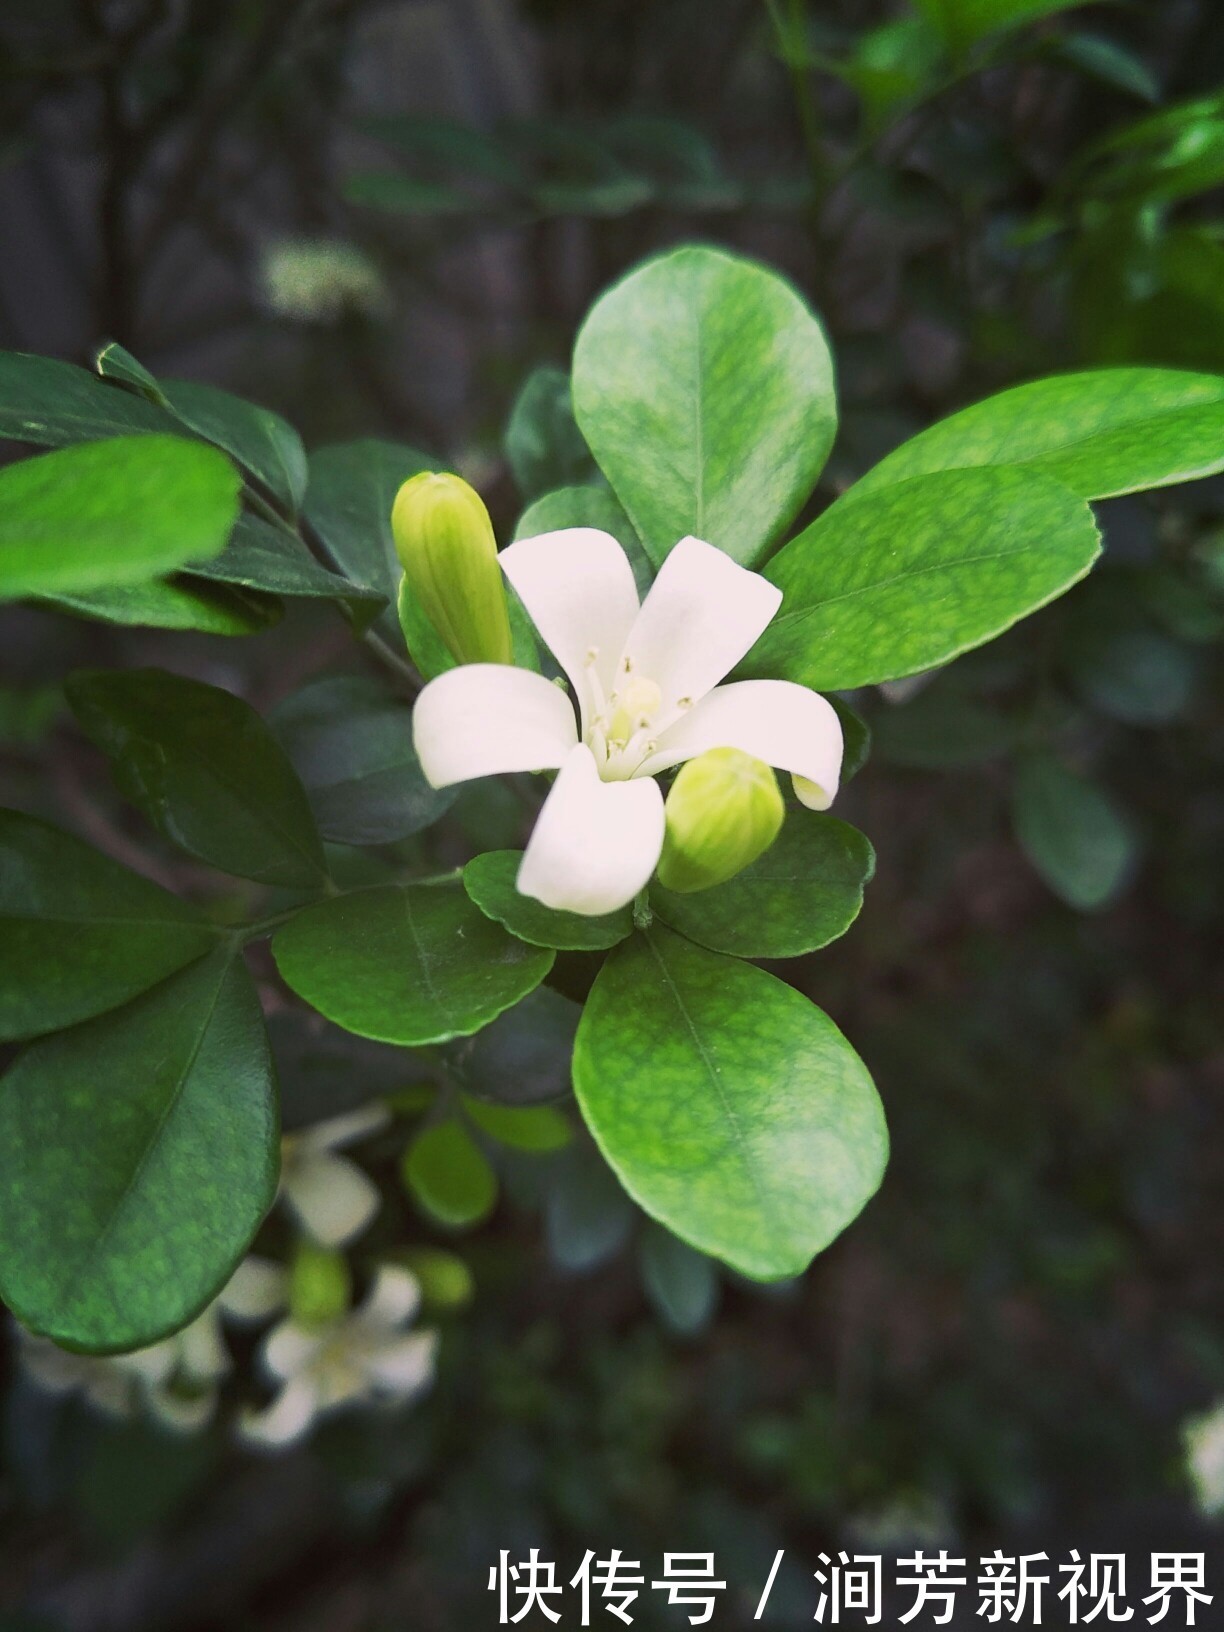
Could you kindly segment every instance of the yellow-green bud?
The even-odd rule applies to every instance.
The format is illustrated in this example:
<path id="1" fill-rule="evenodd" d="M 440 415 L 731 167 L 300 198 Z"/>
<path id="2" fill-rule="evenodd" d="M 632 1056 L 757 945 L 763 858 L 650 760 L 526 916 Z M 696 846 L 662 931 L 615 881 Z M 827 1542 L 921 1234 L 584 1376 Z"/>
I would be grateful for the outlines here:
<path id="1" fill-rule="evenodd" d="M 340 1252 L 304 1240 L 299 1243 L 290 1272 L 289 1304 L 292 1317 L 303 1326 L 325 1326 L 347 1312 L 350 1303 L 351 1279 L 347 1261 Z"/>
<path id="2" fill-rule="evenodd" d="M 457 663 L 510 663 L 512 649 L 506 597 L 492 525 L 484 503 L 472 487 L 457 475 L 425 472 L 411 478 L 398 489 L 391 520 L 396 551 L 413 595 Z"/>
<path id="3" fill-rule="evenodd" d="M 715 748 L 687 762 L 681 768 L 667 796 L 665 837 L 657 875 L 663 887 L 682 893 L 692 893 L 722 883 L 739 873 L 772 844 L 784 822 L 784 802 L 771 767 L 735 748 Z"/>

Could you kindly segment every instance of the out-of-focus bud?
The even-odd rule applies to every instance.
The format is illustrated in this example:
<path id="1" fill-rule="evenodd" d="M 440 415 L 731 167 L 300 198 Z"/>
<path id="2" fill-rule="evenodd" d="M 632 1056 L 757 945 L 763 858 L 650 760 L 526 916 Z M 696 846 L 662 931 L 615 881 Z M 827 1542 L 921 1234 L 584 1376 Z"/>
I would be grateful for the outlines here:
<path id="1" fill-rule="evenodd" d="M 657 872 L 662 886 L 680 893 L 693 893 L 726 881 L 744 869 L 772 844 L 781 827 L 786 809 L 772 769 L 754 757 L 733 748 L 715 748 L 683 764 L 667 796 L 665 838 Z"/>
<path id="2" fill-rule="evenodd" d="M 485 505 L 472 487 L 457 475 L 426 472 L 410 478 L 399 488 L 392 511 L 392 529 L 395 547 L 412 594 L 457 663 L 479 662 L 510 663 L 512 651 L 506 596 L 492 525 Z"/>
<path id="3" fill-rule="evenodd" d="M 341 1253 L 304 1239 L 299 1243 L 290 1272 L 289 1297 L 290 1313 L 295 1321 L 304 1326 L 323 1326 L 335 1321 L 347 1312 L 350 1303 L 351 1279 L 347 1261 Z"/>

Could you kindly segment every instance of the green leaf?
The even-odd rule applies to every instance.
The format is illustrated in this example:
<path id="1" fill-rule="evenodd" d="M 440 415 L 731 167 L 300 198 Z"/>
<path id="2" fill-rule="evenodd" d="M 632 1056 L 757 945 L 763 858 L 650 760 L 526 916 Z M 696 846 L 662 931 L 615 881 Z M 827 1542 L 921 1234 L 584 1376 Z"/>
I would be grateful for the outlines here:
<path id="1" fill-rule="evenodd" d="M 888 1151 L 882 1109 L 866 1069 L 832 1022 L 801 994 L 754 966 L 708 952 L 660 928 L 614 949 L 595 981 L 578 1032 L 574 1063 L 575 1088 L 581 1109 L 601 1149 L 634 1200 L 682 1239 L 755 1279 L 779 1279 L 798 1273 L 854 1218 L 880 1183 Z"/>
<path id="2" fill-rule="evenodd" d="M 943 769 L 978 764 L 1009 752 L 1018 727 L 998 709 L 972 695 L 936 683 L 910 701 L 880 711 L 874 722 L 875 753 L 883 763 L 917 769 Z"/>
<path id="3" fill-rule="evenodd" d="M 1049 17 L 1083 4 L 1085 0 L 915 0 L 918 10 L 931 22 L 954 51 L 963 51 L 993 33 Z"/>
<path id="4" fill-rule="evenodd" d="M 651 1223 L 643 1231 L 638 1248 L 644 1286 L 659 1316 L 669 1329 L 681 1336 L 696 1336 L 709 1325 L 717 1306 L 719 1290 L 718 1275 L 713 1261 L 703 1253 L 697 1252 L 669 1231 Z"/>
<path id="5" fill-rule="evenodd" d="M 290 758 L 306 790 L 320 834 L 332 842 L 362 846 L 394 843 L 433 824 L 455 800 L 457 789 L 434 790 L 426 780 L 413 749 L 410 709 L 376 682 L 364 676 L 338 676 L 317 680 L 284 700 L 271 714 L 269 723 Z"/>
<path id="6" fill-rule="evenodd" d="M 84 731 L 112 760 L 115 783 L 169 841 L 222 871 L 289 888 L 318 889 L 326 880 L 323 855 L 306 796 L 289 761 L 265 723 L 248 704 L 228 692 L 157 668 L 119 671 L 79 671 L 66 682 L 67 699 Z"/>
<path id="7" fill-rule="evenodd" d="M 710 950 L 744 958 L 783 958 L 797 956 L 825 946 L 845 933 L 861 909 L 864 889 L 874 872 L 875 856 L 869 841 L 858 830 L 833 816 L 790 808 L 778 839 L 765 853 L 733 879 L 709 889 L 689 894 L 672 893 L 657 883 L 651 885 L 650 906 L 665 923 Z"/>
<path id="8" fill-rule="evenodd" d="M 1130 822 L 1102 790 L 1049 756 L 1034 756 L 1022 762 L 1016 773 L 1012 815 L 1017 839 L 1033 867 L 1056 895 L 1073 907 L 1087 911 L 1103 907 L 1116 898 L 1132 876 L 1137 854 L 1136 838 Z"/>
<path id="9" fill-rule="evenodd" d="M 472 1226 L 488 1216 L 497 1201 L 497 1178 L 488 1161 L 460 1122 L 453 1118 L 426 1128 L 407 1149 L 401 1169 L 405 1186 L 427 1213 L 443 1224 L 453 1227 Z"/>
<path id="10" fill-rule="evenodd" d="M 170 428 L 164 413 L 145 400 L 118 387 L 105 384 L 86 370 L 73 364 L 24 353 L 0 352 L 0 437 L 52 447 L 143 432 L 164 433 Z"/>
<path id="11" fill-rule="evenodd" d="M 744 663 L 744 673 L 783 677 L 823 690 L 841 690 L 901 677 L 935 666 L 993 637 L 1060 594 L 1087 573 L 1100 550 L 1099 537 L 1089 506 L 1062 486 L 1028 470 L 997 468 L 952 470 L 924 476 L 867 495 L 854 504 L 836 503 L 771 561 L 766 575 L 784 590 L 782 608 Z"/>
<path id="12" fill-rule="evenodd" d="M 573 527 L 590 527 L 609 533 L 622 545 L 632 565 L 639 598 L 644 598 L 653 580 L 654 570 L 637 534 L 619 502 L 607 487 L 591 485 L 566 487 L 540 496 L 524 510 L 515 529 L 514 538 L 518 539 Z"/>
<path id="13" fill-rule="evenodd" d="M 41 604 L 72 615 L 121 626 L 162 628 L 233 637 L 258 633 L 276 622 L 281 614 L 280 602 L 263 596 L 204 582 L 184 574 L 137 584 L 97 590 L 87 594 L 73 593 L 39 597 Z"/>
<path id="14" fill-rule="evenodd" d="M 1095 602 L 1100 621 L 1092 622 L 1085 614 L 1078 631 L 1078 639 L 1066 656 L 1069 675 L 1082 698 L 1105 715 L 1131 725 L 1155 726 L 1169 723 L 1184 714 L 1193 697 L 1201 666 L 1196 652 L 1134 616 L 1124 620 L 1112 618 L 1103 597 Z"/>
<path id="15" fill-rule="evenodd" d="M 368 626 L 388 604 L 382 592 L 352 583 L 321 565 L 302 541 L 291 532 L 244 511 L 221 554 L 206 562 L 192 561 L 189 567 L 190 575 L 262 593 L 293 598 L 330 599 L 349 607 L 358 631 Z"/>
<path id="16" fill-rule="evenodd" d="M 831 357 L 819 323 L 790 285 L 762 266 L 711 249 L 691 247 L 664 254 L 633 272 L 598 300 L 579 333 L 574 354 L 573 395 L 577 422 L 654 563 L 660 564 L 680 537 L 694 533 L 750 567 L 760 561 L 803 505 L 822 469 L 834 436 L 836 414 Z"/>
<path id="17" fill-rule="evenodd" d="M 53 451 L 0 469 L 0 599 L 135 583 L 182 566 L 187 560 L 214 555 L 223 548 L 237 514 L 238 477 L 229 461 L 214 450 L 171 436 L 130 436 Z"/>
<path id="18" fill-rule="evenodd" d="M 395 550 L 390 523 L 393 501 L 402 482 L 421 471 L 440 468 L 434 460 L 412 448 L 385 441 L 369 439 L 323 447 L 311 453 L 304 511 L 340 571 L 354 582 L 381 594 L 394 604 L 402 572 Z"/>
<path id="19" fill-rule="evenodd" d="M 637 1212 L 611 1169 L 593 1146 L 585 1142 L 573 1144 L 550 1166 L 545 1218 L 550 1257 L 562 1268 L 576 1273 L 590 1270 L 614 1257 L 628 1240 Z"/>
<path id="20" fill-rule="evenodd" d="M 1075 33 L 1055 43 L 1055 55 L 1099 82 L 1154 104 L 1159 102 L 1161 97 L 1160 85 L 1146 61 L 1140 56 L 1111 39 L 1097 34 Z"/>
<path id="21" fill-rule="evenodd" d="M 220 1290 L 249 1244 L 276 1191 L 277 1133 L 273 1072 L 257 996 L 242 961 L 219 951 L 167 980 L 125 1007 L 30 1045 L 0 1082 L 0 1141 L 5 1151 L 6 1182 L 0 1189 L 0 1293 L 23 1323 L 69 1347 L 100 1353 L 143 1347 L 185 1324 Z"/>
<path id="22" fill-rule="evenodd" d="M 216 932 L 186 903 L 59 829 L 16 811 L 0 810 L 0 1040 L 7 1041 L 65 1027 L 118 1006 L 216 945 Z"/>
<path id="23" fill-rule="evenodd" d="M 516 1107 L 464 1096 L 462 1101 L 465 1112 L 481 1131 L 503 1144 L 518 1150 L 535 1153 L 551 1153 L 564 1147 L 571 1141 L 572 1131 L 569 1123 L 561 1112 L 548 1105 Z"/>
<path id="24" fill-rule="evenodd" d="M 505 453 L 518 488 L 525 500 L 531 500 L 553 488 L 584 482 L 594 474 L 592 457 L 573 417 L 569 375 L 563 370 L 546 364 L 535 369 L 527 378 L 514 401 L 504 438 Z"/>
<path id="25" fill-rule="evenodd" d="M 540 986 L 476 1034 L 450 1044 L 446 1050 L 447 1068 L 469 1095 L 507 1105 L 522 1106 L 552 1102 L 569 1096 L 572 1052 L 581 1006 L 548 987 Z"/>
<path id="26" fill-rule="evenodd" d="M 1224 470 L 1224 377 L 1156 368 L 1118 368 L 1052 376 L 1009 389 L 942 420 L 897 448 L 852 486 L 833 509 L 841 510 L 888 486 L 923 474 L 955 468 L 1008 465 L 1053 478 L 1083 498 L 1099 499 L 1200 478 Z"/>
<path id="27" fill-rule="evenodd" d="M 842 728 L 843 738 L 843 757 L 841 771 L 841 782 L 844 787 L 864 766 L 871 754 L 873 741 L 872 729 L 860 714 L 840 697 L 834 695 L 827 698 L 837 714 Z"/>
<path id="28" fill-rule="evenodd" d="M 272 944 L 276 962 L 287 984 L 323 1015 L 359 1035 L 409 1046 L 424 1046 L 478 1031 L 541 983 L 552 963 L 553 953 L 528 946 L 489 921 L 470 901 L 457 883 L 381 886 L 324 901 L 300 914 L 279 931 Z"/>
<path id="29" fill-rule="evenodd" d="M 517 891 L 516 880 L 522 857 L 520 850 L 490 851 L 469 861 L 463 872 L 464 888 L 480 910 L 519 938 L 537 946 L 568 950 L 601 950 L 612 946 L 633 932 L 633 909 L 628 906 L 617 912 L 596 917 L 550 909 Z"/>

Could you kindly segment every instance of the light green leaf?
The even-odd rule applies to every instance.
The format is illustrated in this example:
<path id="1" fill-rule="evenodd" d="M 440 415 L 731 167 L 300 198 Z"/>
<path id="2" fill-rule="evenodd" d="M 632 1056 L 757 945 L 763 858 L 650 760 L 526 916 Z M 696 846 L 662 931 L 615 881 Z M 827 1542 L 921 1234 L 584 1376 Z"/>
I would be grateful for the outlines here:
<path id="1" fill-rule="evenodd" d="M 0 352 L 0 438 L 54 447 L 141 432 L 164 433 L 170 428 L 164 413 L 149 402 L 116 386 L 108 385 L 74 364 L 25 353 Z"/>
<path id="2" fill-rule="evenodd" d="M 506 456 L 520 493 L 528 501 L 551 489 L 588 480 L 594 473 L 592 457 L 575 422 L 571 403 L 569 375 L 563 370 L 546 364 L 533 370 L 518 393 L 509 416 L 504 442 Z"/>
<path id="3" fill-rule="evenodd" d="M 497 1178 L 488 1161 L 461 1123 L 453 1118 L 426 1128 L 407 1149 L 402 1165 L 402 1176 L 407 1189 L 427 1212 L 440 1223 L 456 1228 L 474 1225 L 489 1215 L 497 1201 Z"/>
<path id="4" fill-rule="evenodd" d="M 790 808 L 778 839 L 765 853 L 733 879 L 709 889 L 682 895 L 651 884 L 650 906 L 664 922 L 710 950 L 744 958 L 787 958 L 814 951 L 844 934 L 861 909 L 864 889 L 874 872 L 875 856 L 869 841 L 858 830 L 833 816 Z"/>
<path id="5" fill-rule="evenodd" d="M 714 1262 L 706 1255 L 696 1251 L 669 1231 L 651 1222 L 642 1232 L 639 1253 L 643 1282 L 651 1301 L 663 1322 L 671 1330 L 681 1336 L 695 1336 L 709 1325 L 717 1306 L 719 1291 L 718 1275 Z"/>
<path id="6" fill-rule="evenodd" d="M 535 1153 L 550 1153 L 565 1147 L 572 1139 L 572 1130 L 565 1116 L 551 1105 L 517 1107 L 486 1101 L 464 1095 L 462 1099 L 464 1111 L 480 1130 L 502 1144 L 518 1150 Z"/>
<path id="7" fill-rule="evenodd" d="M 573 395 L 577 422 L 653 561 L 659 565 L 680 537 L 694 533 L 750 567 L 760 561 L 805 502 L 825 462 L 837 426 L 832 364 L 821 326 L 790 285 L 760 265 L 707 248 L 688 247 L 658 257 L 631 273 L 597 302 L 579 333 L 574 354 Z"/>
<path id="8" fill-rule="evenodd" d="M 594 917 L 550 909 L 517 891 L 516 880 L 522 857 L 521 851 L 490 851 L 473 859 L 464 869 L 463 882 L 468 894 L 481 910 L 519 938 L 535 945 L 566 950 L 602 950 L 629 936 L 633 928 L 632 908 L 627 906 L 615 913 Z"/>
<path id="9" fill-rule="evenodd" d="M 116 1007 L 216 945 L 216 932 L 186 903 L 59 829 L 16 811 L 0 810 L 0 1040 L 8 1041 L 64 1027 Z"/>
<path id="10" fill-rule="evenodd" d="M 1064 487 L 1032 471 L 999 467 L 953 470 L 927 475 L 867 495 L 852 505 L 836 503 L 771 561 L 766 575 L 785 591 L 781 610 L 744 663 L 746 674 L 787 677 L 821 690 L 842 690 L 904 676 L 938 665 L 996 635 L 1057 596 L 1086 574 L 1099 552 L 1099 537 L 1089 506 Z"/>
<path id="11" fill-rule="evenodd" d="M 257 712 L 229 692 L 157 668 L 117 671 L 79 671 L 67 680 L 66 696 L 84 731 L 112 760 L 116 784 L 169 841 L 223 871 L 290 888 L 318 889 L 326 880 L 322 850 L 305 793 L 282 749 Z"/>
<path id="12" fill-rule="evenodd" d="M 122 1008 L 30 1045 L 0 1082 L 0 1140 L 5 1152 L 5 1183 L 0 1189 L 0 1293 L 24 1324 L 72 1348 L 103 1353 L 145 1346 L 185 1324 L 219 1291 L 246 1250 L 276 1191 L 277 1129 L 272 1066 L 256 992 L 242 962 L 219 950 Z"/>
<path id="13" fill-rule="evenodd" d="M 799 993 L 753 965 L 712 954 L 657 926 L 613 950 L 596 980 L 580 1025 L 574 1057 L 574 1087 L 584 1116 L 604 1154 L 635 1201 L 682 1239 L 753 1278 L 769 1280 L 797 1274 L 854 1218 L 880 1183 L 888 1151 L 882 1109 L 866 1069 L 832 1022 Z"/>
<path id="14" fill-rule="evenodd" d="M 337 676 L 318 680 L 286 698 L 273 712 L 269 722 L 305 786 L 320 834 L 333 842 L 352 845 L 380 845 L 396 842 L 434 823 L 456 798 L 457 789 L 436 790 L 427 783 L 413 749 L 410 708 L 365 676 Z"/>
<path id="15" fill-rule="evenodd" d="M 654 569 L 642 546 L 641 541 L 619 502 L 607 487 L 590 485 L 565 487 L 542 495 L 524 510 L 515 529 L 514 538 L 518 539 L 573 527 L 590 527 L 609 533 L 622 545 L 632 565 L 639 598 L 644 598 L 653 580 Z"/>
<path id="16" fill-rule="evenodd" d="M 395 549 L 389 520 L 397 491 L 406 479 L 424 470 L 441 468 L 434 460 L 412 448 L 385 441 L 368 439 L 323 447 L 310 454 L 305 512 L 340 571 L 355 583 L 379 592 L 394 604 L 402 572 Z"/>
<path id="17" fill-rule="evenodd" d="M 352 583 L 321 565 L 301 540 L 285 527 L 275 526 L 245 511 L 241 516 L 223 552 L 206 562 L 192 561 L 188 569 L 192 577 L 233 585 L 263 594 L 308 599 L 331 599 L 348 607 L 359 631 L 373 621 L 387 604 L 382 592 Z"/>
<path id="18" fill-rule="evenodd" d="M 142 583 L 96 590 L 86 594 L 75 593 L 38 597 L 41 604 L 78 617 L 123 626 L 188 630 L 231 638 L 260 632 L 278 621 L 281 613 L 280 601 L 255 593 L 204 582 L 194 576 L 179 574 L 166 579 L 153 579 Z"/>
<path id="19" fill-rule="evenodd" d="M 296 917 L 277 933 L 272 948 L 282 976 L 294 991 L 331 1020 L 356 1034 L 387 1042 L 417 1047 L 475 1033 L 538 986 L 552 965 L 553 953 L 525 945 L 486 918 L 456 883 L 375 887 L 319 903 Z"/>
<path id="20" fill-rule="evenodd" d="M 226 457 L 179 437 L 140 435 L 60 449 L 0 469 L 0 599 L 67 591 L 86 592 L 107 586 L 130 584 L 173 570 L 191 559 L 216 555 L 224 546 L 237 514 L 238 475 Z"/>
<path id="21" fill-rule="evenodd" d="M 1137 854 L 1136 837 L 1131 823 L 1100 788 L 1069 770 L 1058 761 L 1045 755 L 1028 758 L 1017 768 L 1012 815 L 1017 839 L 1032 865 L 1055 894 L 1072 906 L 1085 911 L 1101 908 L 1117 897 L 1132 876 Z"/>
<path id="22" fill-rule="evenodd" d="M 1200 478 L 1224 469 L 1224 377 L 1157 368 L 1117 368 L 1053 376 L 1011 388 L 948 417 L 909 440 L 865 474 L 833 507 L 836 512 L 886 487 L 919 475 L 953 468 L 1008 465 L 1053 478 L 1083 498 L 1099 499 Z"/>

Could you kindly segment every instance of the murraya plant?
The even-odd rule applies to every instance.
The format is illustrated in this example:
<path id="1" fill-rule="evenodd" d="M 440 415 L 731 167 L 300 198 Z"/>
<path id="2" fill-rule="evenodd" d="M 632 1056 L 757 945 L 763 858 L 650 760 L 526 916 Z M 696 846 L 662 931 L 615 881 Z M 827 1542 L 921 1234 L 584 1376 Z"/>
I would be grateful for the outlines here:
<path id="1" fill-rule="evenodd" d="M 428 1340 L 398 1350 L 420 1252 L 386 1208 L 354 1283 L 345 1254 L 387 1195 L 388 1164 L 431 1218 L 459 1226 L 489 1213 L 503 1151 L 557 1151 L 571 1132 L 562 1106 L 571 1090 L 587 1135 L 569 1151 L 586 1192 L 620 1186 L 649 1217 L 655 1273 L 690 1248 L 759 1281 L 795 1276 L 851 1221 L 880 1184 L 888 1151 L 884 1116 L 866 1068 L 831 1019 L 759 961 L 793 958 L 831 944 L 854 920 L 874 864 L 869 840 L 826 808 L 866 756 L 866 735 L 845 694 L 932 668 L 990 640 L 1088 574 L 1101 546 L 1090 502 L 1224 470 L 1224 378 L 1143 367 L 1069 374 L 1008 390 L 923 431 L 834 498 L 810 503 L 836 431 L 833 366 L 819 322 L 793 288 L 763 266 L 708 248 L 685 248 L 645 263 L 598 300 L 578 335 L 570 379 L 542 376 L 515 408 L 508 450 L 532 500 L 500 554 L 479 497 L 424 453 L 377 440 L 305 451 L 283 419 L 211 388 L 155 379 L 118 345 L 102 348 L 95 373 L 40 357 L 0 357 L 0 435 L 53 449 L 0 470 L 0 594 L 81 618 L 239 637 L 265 628 L 296 603 L 332 604 L 360 642 L 361 665 L 310 681 L 263 718 L 232 692 L 167 670 L 77 671 L 65 682 L 70 709 L 159 843 L 187 854 L 188 901 L 29 813 L 0 816 L 0 1036 L 24 1043 L 0 1083 L 0 1291 L 29 1332 L 92 1355 L 156 1345 L 213 1307 L 249 1249 L 290 1259 L 290 1335 L 267 1340 L 279 1392 L 267 1432 L 285 1437 L 335 1398 L 334 1354 L 358 1343 L 362 1398 L 389 1364 L 414 1389 L 428 1372 Z M 312 1096 L 310 1066 L 351 1037 L 341 1096 Z M 370 1313 L 389 1284 L 403 1296 L 375 1342 Z M 264 1223 L 278 1191 L 282 1117 L 287 1133 L 283 1205 Z"/>

